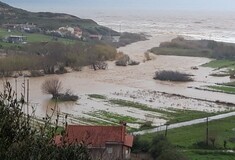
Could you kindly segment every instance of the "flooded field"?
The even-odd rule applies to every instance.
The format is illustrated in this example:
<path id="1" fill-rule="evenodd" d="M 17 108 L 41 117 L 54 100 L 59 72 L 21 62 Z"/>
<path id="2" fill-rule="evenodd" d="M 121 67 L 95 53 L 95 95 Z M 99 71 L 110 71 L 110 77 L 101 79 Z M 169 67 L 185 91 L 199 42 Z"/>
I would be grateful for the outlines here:
<path id="1" fill-rule="evenodd" d="M 167 111 L 172 112 L 184 110 L 191 110 L 207 112 L 219 112 L 233 110 L 233 106 L 225 103 L 215 103 L 216 101 L 224 102 L 235 103 L 234 95 L 200 90 L 194 89 L 194 87 L 200 87 L 205 85 L 231 81 L 228 77 L 213 77 L 209 76 L 213 69 L 199 66 L 210 61 L 208 58 L 187 57 L 167 56 L 157 56 L 151 54 L 152 60 L 144 62 L 144 52 L 153 47 L 158 46 L 161 42 L 169 40 L 176 37 L 175 35 L 156 35 L 149 40 L 135 43 L 118 49 L 129 56 L 134 60 L 141 62 L 139 66 L 133 66 L 121 67 L 115 66 L 115 62 L 108 62 L 109 66 L 107 70 L 100 70 L 96 71 L 92 70 L 87 67 L 80 72 L 74 72 L 61 75 L 53 75 L 36 78 L 30 78 L 30 105 L 35 107 L 37 116 L 42 117 L 51 112 L 51 108 L 55 107 L 55 102 L 50 101 L 51 96 L 43 94 L 41 90 L 41 86 L 45 79 L 49 79 L 57 76 L 62 81 L 64 92 L 68 89 L 81 98 L 75 103 L 58 103 L 57 110 L 64 114 L 69 114 L 69 123 L 94 124 L 100 123 L 105 124 L 119 123 L 116 121 L 109 118 L 111 117 L 121 117 L 128 120 L 131 127 L 136 128 L 146 121 L 152 121 L 155 126 L 163 124 L 168 120 L 167 114 L 160 111 Z M 193 75 L 194 81 L 185 83 L 177 82 L 167 82 L 157 81 L 153 79 L 154 73 L 159 70 L 173 70 L 182 71 Z M 149 106 L 146 108 L 142 107 L 120 106 L 111 102 L 116 99 L 119 99 L 134 102 Z M 19 77 L 17 80 L 17 86 L 18 96 L 24 92 L 21 86 L 25 78 Z M 91 98 L 90 94 L 96 94 L 108 97 L 104 99 Z M 9 79 L 14 89 L 16 84 L 14 79 Z M 192 70 L 191 66 L 197 66 L 199 70 Z M 159 111 L 150 109 L 152 108 L 159 109 Z"/>

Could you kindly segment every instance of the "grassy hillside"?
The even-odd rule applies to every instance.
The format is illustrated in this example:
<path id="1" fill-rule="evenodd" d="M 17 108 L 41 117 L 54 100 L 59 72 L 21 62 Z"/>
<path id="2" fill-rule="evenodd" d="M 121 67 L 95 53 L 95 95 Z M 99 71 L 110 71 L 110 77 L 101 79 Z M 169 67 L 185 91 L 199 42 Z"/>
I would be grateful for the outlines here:
<path id="1" fill-rule="evenodd" d="M 185 56 L 200 57 L 205 57 L 218 59 L 222 59 L 235 60 L 235 44 L 219 42 L 214 41 L 210 40 L 186 40 L 182 37 L 178 37 L 169 42 L 165 42 L 161 43 L 159 47 L 155 47 L 151 49 L 151 52 L 156 53 L 154 54 L 169 55 Z"/>
<path id="2" fill-rule="evenodd" d="M 88 33 L 95 34 L 108 35 L 110 34 L 117 35 L 118 33 L 106 27 L 98 25 L 97 23 L 92 20 L 88 19 L 82 19 L 72 15 L 61 13 L 40 12 L 36 13 L 32 12 L 28 12 L 28 11 L 16 8 L 15 8 L 4 3 L 0 2 L 0 16 L 1 22 L 0 20 L 0 25 L 8 23 L 17 23 L 15 24 L 22 23 L 32 23 L 36 24 L 39 28 L 41 28 L 45 30 L 50 30 L 57 29 L 62 26 L 78 26 Z"/>
<path id="3" fill-rule="evenodd" d="M 209 122 L 209 146 L 205 145 L 206 134 L 206 125 L 205 123 L 188 126 L 175 129 L 168 130 L 167 137 L 169 141 L 186 155 L 191 160 L 228 160 L 233 160 L 235 155 L 234 153 L 225 152 L 228 150 L 232 150 L 235 148 L 234 133 L 235 133 L 234 129 L 234 125 L 235 117 L 231 117 L 218 120 Z M 152 139 L 157 134 L 164 134 L 164 132 L 156 133 L 146 134 L 139 137 L 143 142 L 151 143 Z M 213 147 L 211 140 L 214 138 L 215 140 L 215 146 Z M 226 149 L 224 146 L 224 141 L 226 141 Z"/>

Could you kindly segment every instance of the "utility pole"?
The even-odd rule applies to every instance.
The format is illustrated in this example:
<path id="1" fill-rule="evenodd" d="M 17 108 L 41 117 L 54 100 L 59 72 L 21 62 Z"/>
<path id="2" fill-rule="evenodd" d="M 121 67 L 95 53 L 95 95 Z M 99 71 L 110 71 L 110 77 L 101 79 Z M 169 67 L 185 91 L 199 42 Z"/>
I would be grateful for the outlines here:
<path id="1" fill-rule="evenodd" d="M 17 78 L 15 78 L 15 87 L 16 99 L 17 101 Z"/>
<path id="2" fill-rule="evenodd" d="M 24 76 L 23 85 L 23 90 L 24 100 L 25 98 L 25 92 L 26 92 L 25 88 L 26 88 L 25 78 Z"/>
<path id="3" fill-rule="evenodd" d="M 209 143 L 209 137 L 208 139 L 209 135 L 208 137 L 209 133 L 208 125 L 209 121 L 209 118 L 207 116 L 207 118 L 206 121 L 207 119 L 206 126 L 206 143 L 208 147 Z"/>
<path id="4" fill-rule="evenodd" d="M 165 135 L 166 138 L 167 134 L 169 124 L 167 123 L 166 122 L 166 126 Z"/>
<path id="5" fill-rule="evenodd" d="M 27 115 L 29 115 L 29 79 L 27 79 Z"/>

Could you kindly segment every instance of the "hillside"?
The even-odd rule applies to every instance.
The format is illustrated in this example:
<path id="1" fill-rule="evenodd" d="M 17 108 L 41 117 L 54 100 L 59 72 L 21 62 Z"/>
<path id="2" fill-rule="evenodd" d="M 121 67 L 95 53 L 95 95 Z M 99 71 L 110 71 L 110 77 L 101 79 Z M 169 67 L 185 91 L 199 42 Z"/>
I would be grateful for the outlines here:
<path id="1" fill-rule="evenodd" d="M 8 23 L 16 24 L 23 23 L 33 23 L 35 24 L 40 28 L 44 30 L 52 30 L 57 29 L 62 26 L 78 26 L 86 32 L 92 34 L 96 34 L 107 35 L 111 34 L 114 35 L 118 35 L 118 32 L 112 30 L 106 27 L 98 25 L 96 22 L 90 19 L 82 19 L 72 15 L 61 13 L 41 12 L 31 12 L 21 9 L 15 8 L 11 6 L 0 1 L 0 25 L 2 25 Z"/>

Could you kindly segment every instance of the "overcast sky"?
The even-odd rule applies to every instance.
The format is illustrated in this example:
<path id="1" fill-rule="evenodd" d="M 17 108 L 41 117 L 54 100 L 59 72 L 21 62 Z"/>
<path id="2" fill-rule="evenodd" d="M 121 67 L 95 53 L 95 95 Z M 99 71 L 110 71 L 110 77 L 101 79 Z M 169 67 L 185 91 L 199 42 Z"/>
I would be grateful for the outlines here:
<path id="1" fill-rule="evenodd" d="M 56 11 L 65 12 L 74 10 L 79 9 L 94 9 L 98 10 L 111 9 L 123 9 L 130 10 L 128 9 L 147 10 L 187 10 L 198 11 L 202 10 L 217 11 L 235 11 L 235 0 L 1 0 L 4 2 L 14 6 L 33 11 Z"/>

